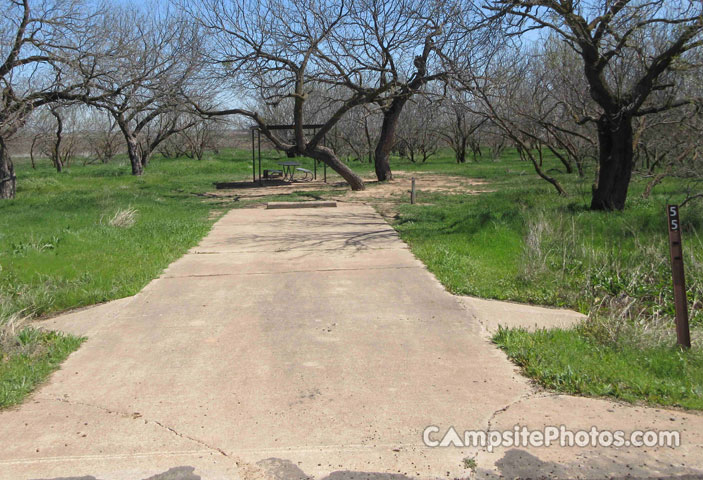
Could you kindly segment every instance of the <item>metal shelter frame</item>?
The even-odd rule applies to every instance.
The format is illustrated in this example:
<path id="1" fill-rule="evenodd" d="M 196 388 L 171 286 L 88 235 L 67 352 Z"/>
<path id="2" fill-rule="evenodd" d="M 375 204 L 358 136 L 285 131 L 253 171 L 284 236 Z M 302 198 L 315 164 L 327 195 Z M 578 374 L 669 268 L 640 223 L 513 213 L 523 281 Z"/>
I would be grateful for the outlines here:
<path id="1" fill-rule="evenodd" d="M 252 168 L 253 182 L 257 183 L 257 152 L 258 154 L 258 182 L 261 186 L 263 183 L 262 177 L 261 152 L 261 128 L 258 126 L 252 126 L 251 129 L 252 151 Z M 271 125 L 266 127 L 269 130 L 291 130 L 295 129 L 295 125 Z M 303 130 L 313 130 L 313 135 L 317 134 L 317 130 L 324 126 L 321 124 L 303 124 Z M 314 159 L 314 166 L 313 179 L 317 180 L 317 170 L 318 160 Z M 324 182 L 327 183 L 327 164 L 323 162 Z"/>

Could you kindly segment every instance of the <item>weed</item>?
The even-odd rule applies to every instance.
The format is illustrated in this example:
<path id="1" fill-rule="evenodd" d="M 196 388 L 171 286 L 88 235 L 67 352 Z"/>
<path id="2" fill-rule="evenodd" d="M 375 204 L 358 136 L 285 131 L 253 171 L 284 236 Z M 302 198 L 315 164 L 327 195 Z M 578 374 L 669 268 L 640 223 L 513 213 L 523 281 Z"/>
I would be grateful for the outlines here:
<path id="1" fill-rule="evenodd" d="M 114 215 L 107 221 L 108 225 L 119 228 L 131 228 L 135 224 L 137 215 L 137 210 L 130 207 L 118 209 Z"/>

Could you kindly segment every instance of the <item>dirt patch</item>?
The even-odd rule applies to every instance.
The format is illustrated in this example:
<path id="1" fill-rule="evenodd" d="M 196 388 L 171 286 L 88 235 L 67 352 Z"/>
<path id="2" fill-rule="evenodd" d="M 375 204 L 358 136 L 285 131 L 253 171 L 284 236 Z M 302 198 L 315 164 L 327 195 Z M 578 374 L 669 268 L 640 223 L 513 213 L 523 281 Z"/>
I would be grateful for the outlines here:
<path id="1" fill-rule="evenodd" d="M 262 199 L 272 196 L 309 196 L 311 200 L 335 200 L 341 202 L 367 203 L 374 205 L 383 216 L 389 217 L 394 215 L 398 205 L 409 202 L 412 177 L 416 179 L 416 192 L 418 192 L 418 203 L 423 204 L 423 193 L 459 194 L 478 194 L 489 191 L 484 180 L 473 179 L 465 177 L 422 172 L 393 171 L 394 179 L 388 182 L 379 182 L 373 177 L 368 176 L 364 179 L 366 186 L 365 191 L 351 191 L 346 183 L 335 175 L 328 175 L 328 182 L 324 183 L 321 179 L 310 181 L 298 181 L 282 184 L 278 183 L 259 186 L 249 183 L 240 188 L 220 189 L 207 195 L 215 199 L 237 199 L 241 201 Z"/>
<path id="2" fill-rule="evenodd" d="M 416 191 L 421 192 L 452 194 L 477 194 L 487 190 L 480 188 L 486 185 L 485 181 L 465 177 L 421 172 L 415 172 L 395 171 L 393 180 L 389 182 L 378 182 L 372 179 L 367 180 L 367 189 L 359 192 L 348 191 L 347 197 L 359 200 L 376 200 L 390 198 L 398 196 L 408 201 L 412 178 L 416 178 Z"/>
<path id="3" fill-rule="evenodd" d="M 223 210 L 211 210 L 208 216 L 208 220 L 216 220 L 220 218 L 227 211 Z"/>

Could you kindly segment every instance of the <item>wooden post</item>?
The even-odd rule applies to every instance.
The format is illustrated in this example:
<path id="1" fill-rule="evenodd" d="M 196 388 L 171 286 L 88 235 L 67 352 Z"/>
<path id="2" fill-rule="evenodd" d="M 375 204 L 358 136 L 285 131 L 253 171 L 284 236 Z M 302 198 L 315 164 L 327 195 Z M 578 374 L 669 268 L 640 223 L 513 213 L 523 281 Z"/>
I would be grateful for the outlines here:
<path id="1" fill-rule="evenodd" d="M 676 321 L 677 342 L 679 346 L 687 349 L 691 347 L 686 291 L 684 266 L 682 248 L 682 240 L 678 205 L 667 205 L 667 211 L 669 230 L 670 250 L 671 258 Z"/>
<path id="2" fill-rule="evenodd" d="M 415 184 L 416 184 L 415 179 L 413 176 L 411 180 L 410 202 L 411 204 L 415 204 L 416 195 Z"/>

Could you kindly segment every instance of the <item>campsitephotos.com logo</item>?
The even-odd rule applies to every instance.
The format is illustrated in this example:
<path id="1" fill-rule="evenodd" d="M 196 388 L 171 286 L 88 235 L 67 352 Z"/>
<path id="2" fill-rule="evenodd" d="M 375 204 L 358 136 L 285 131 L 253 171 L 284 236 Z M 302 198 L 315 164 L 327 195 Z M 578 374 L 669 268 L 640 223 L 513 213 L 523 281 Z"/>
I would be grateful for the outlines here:
<path id="1" fill-rule="evenodd" d="M 585 448 L 590 447 L 620 448 L 625 447 L 662 447 L 675 448 L 681 446 L 681 436 L 679 431 L 644 431 L 636 430 L 629 433 L 621 430 L 601 430 L 594 426 L 589 430 L 570 430 L 563 426 L 547 426 L 540 430 L 530 430 L 525 426 L 515 425 L 513 429 L 501 431 L 493 430 L 489 431 L 471 430 L 465 430 L 461 435 L 453 426 L 443 431 L 440 427 L 432 425 L 425 428 L 423 432 L 423 443 L 430 448 L 451 447 L 469 448 L 473 447 L 482 448 L 491 453 L 495 448 L 544 447 L 556 446 Z"/>

